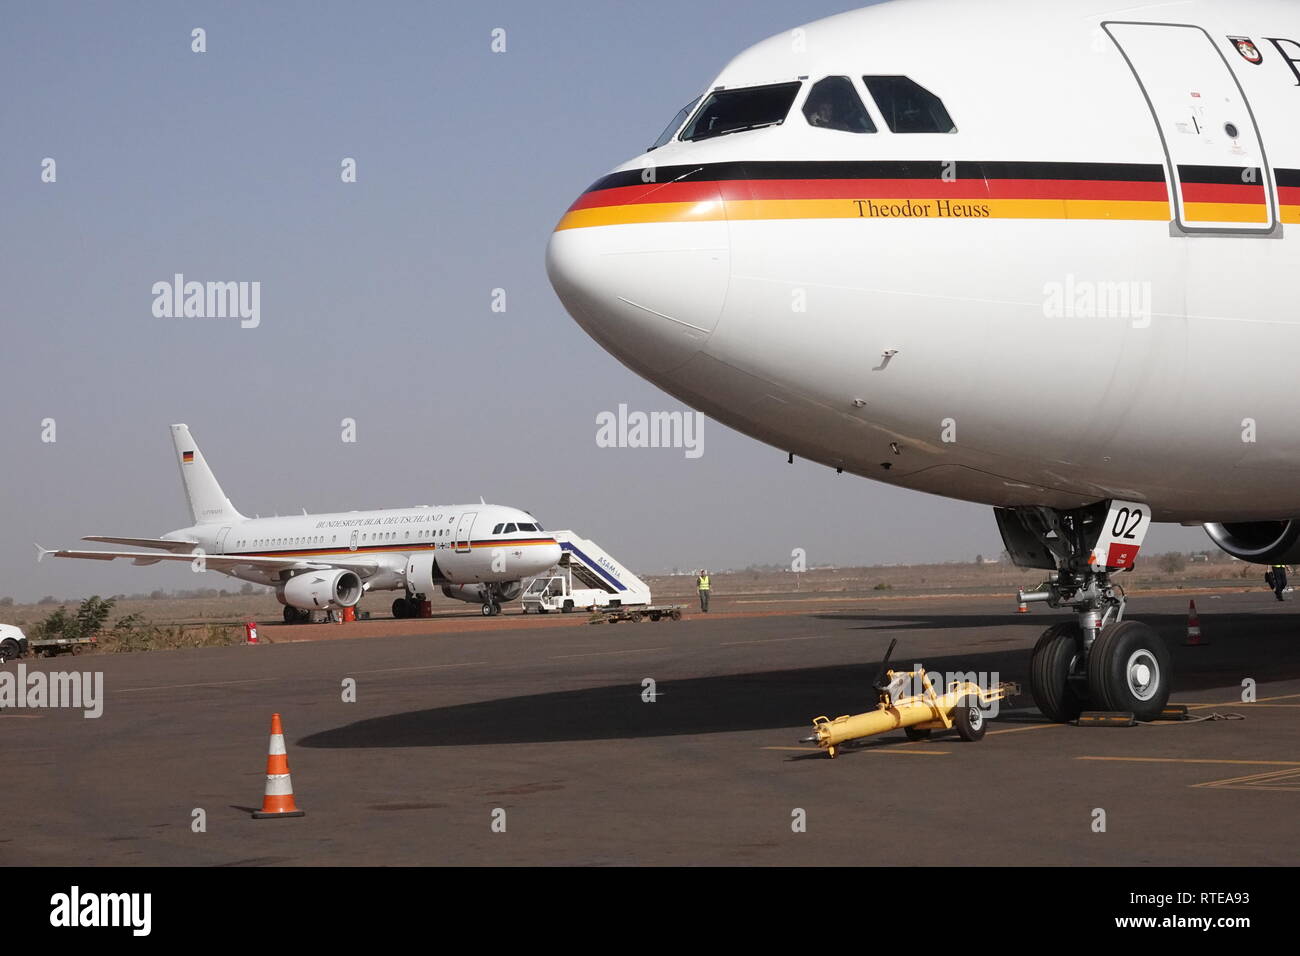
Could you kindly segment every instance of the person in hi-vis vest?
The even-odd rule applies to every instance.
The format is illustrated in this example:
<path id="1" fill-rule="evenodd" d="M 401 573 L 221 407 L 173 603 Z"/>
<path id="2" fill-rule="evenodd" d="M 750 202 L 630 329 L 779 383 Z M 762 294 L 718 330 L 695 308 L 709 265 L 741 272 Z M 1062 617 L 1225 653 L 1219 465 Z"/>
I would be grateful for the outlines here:
<path id="1" fill-rule="evenodd" d="M 707 570 L 701 569 L 698 574 L 697 581 L 697 586 L 701 608 L 701 612 L 707 613 L 709 609 L 710 588 L 710 580 Z"/>

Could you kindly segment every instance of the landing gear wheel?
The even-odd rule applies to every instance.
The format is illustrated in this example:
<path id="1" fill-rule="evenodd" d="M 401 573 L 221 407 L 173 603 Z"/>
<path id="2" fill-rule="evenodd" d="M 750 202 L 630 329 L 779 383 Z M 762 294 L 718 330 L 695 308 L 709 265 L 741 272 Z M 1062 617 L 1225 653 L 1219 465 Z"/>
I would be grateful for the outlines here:
<path id="1" fill-rule="evenodd" d="M 982 739 L 987 729 L 987 721 L 977 699 L 968 697 L 959 702 L 953 713 L 953 722 L 958 734 L 963 741 L 973 742 Z"/>
<path id="2" fill-rule="evenodd" d="M 1076 622 L 1062 622 L 1049 627 L 1040 637 L 1032 653 L 1030 682 L 1033 699 L 1044 717 L 1053 722 L 1064 723 L 1076 719 L 1082 711 L 1084 703 L 1069 680 L 1082 647 L 1082 630 Z"/>
<path id="3" fill-rule="evenodd" d="M 481 612 L 482 616 L 487 617 L 492 616 L 494 612 L 493 609 L 493 605 L 489 603 L 485 603 L 481 605 Z"/>
<path id="4" fill-rule="evenodd" d="M 406 598 L 399 598 L 394 600 L 391 608 L 393 617 L 398 619 L 402 619 L 409 616 L 409 607 Z"/>
<path id="5" fill-rule="evenodd" d="M 286 624 L 294 624 L 301 623 L 308 619 L 309 613 L 292 606 L 286 605 L 283 611 L 283 619 Z"/>
<path id="6" fill-rule="evenodd" d="M 1094 642 L 1090 653 L 1088 667 L 1088 686 L 1093 705 L 1104 710 L 1130 712 L 1139 720 L 1150 721 L 1158 717 L 1168 701 L 1170 690 L 1171 658 L 1167 647 L 1151 627 L 1138 621 L 1126 620 L 1105 627 Z"/>
<path id="7" fill-rule="evenodd" d="M 929 729 L 924 729 L 912 726 L 904 727 L 905 734 L 908 740 L 915 741 L 928 740 L 933 732 Z"/>
<path id="8" fill-rule="evenodd" d="M 493 602 L 492 607 L 492 615 L 496 616 L 502 614 L 502 607 L 499 603 Z"/>

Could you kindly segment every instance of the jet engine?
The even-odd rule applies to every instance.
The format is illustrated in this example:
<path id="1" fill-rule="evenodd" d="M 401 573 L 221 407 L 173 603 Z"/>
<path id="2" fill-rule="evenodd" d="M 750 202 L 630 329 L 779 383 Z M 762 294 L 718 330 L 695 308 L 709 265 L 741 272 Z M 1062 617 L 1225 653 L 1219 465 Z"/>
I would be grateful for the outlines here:
<path id="1" fill-rule="evenodd" d="M 490 587 L 495 594 L 495 599 L 498 603 L 514 601 L 519 597 L 522 591 L 522 581 L 511 581 L 492 585 L 480 584 L 447 586 L 443 586 L 441 590 L 446 597 L 470 603 L 487 603 Z"/>
<path id="2" fill-rule="evenodd" d="M 1260 564 L 1290 564 L 1300 561 L 1300 519 L 1284 519 L 1273 521 L 1266 521 L 1204 524 L 1205 529 L 1216 545 L 1234 558 Z"/>
<path id="3" fill-rule="evenodd" d="M 294 576 L 277 589 L 276 596 L 281 603 L 304 610 L 341 608 L 355 606 L 361 598 L 363 590 L 359 576 L 353 571 L 342 569 L 309 571 Z"/>

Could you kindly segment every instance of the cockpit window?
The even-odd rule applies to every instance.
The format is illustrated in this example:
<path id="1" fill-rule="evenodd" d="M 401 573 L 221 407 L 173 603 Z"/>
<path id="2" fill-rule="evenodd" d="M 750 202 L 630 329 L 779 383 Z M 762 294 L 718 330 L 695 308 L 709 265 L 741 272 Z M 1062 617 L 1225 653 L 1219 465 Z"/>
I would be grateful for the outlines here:
<path id="1" fill-rule="evenodd" d="M 695 141 L 727 134 L 779 124 L 783 122 L 801 85 L 798 81 L 764 86 L 712 92 L 681 136 L 682 141 Z"/>
<path id="2" fill-rule="evenodd" d="M 517 524 L 520 531 L 533 532 L 537 530 L 535 525 L 530 523 L 522 523 Z"/>
<path id="3" fill-rule="evenodd" d="M 510 523 L 505 526 L 502 533 L 512 533 L 517 531 L 516 524 Z"/>
<path id="4" fill-rule="evenodd" d="M 953 133 L 958 131 L 942 102 L 938 97 L 905 76 L 864 76 L 863 80 L 891 131 L 895 133 Z"/>
<path id="5" fill-rule="evenodd" d="M 499 523 L 493 527 L 493 534 L 501 534 L 505 523 Z"/>
<path id="6" fill-rule="evenodd" d="M 668 143 L 674 136 L 700 101 L 698 96 L 685 107 L 681 109 L 648 150 L 654 150 Z"/>
<path id="7" fill-rule="evenodd" d="M 855 90 L 849 78 L 845 76 L 828 76 L 813 85 L 803 107 L 803 114 L 811 126 L 854 133 L 875 133 L 876 128 Z"/>

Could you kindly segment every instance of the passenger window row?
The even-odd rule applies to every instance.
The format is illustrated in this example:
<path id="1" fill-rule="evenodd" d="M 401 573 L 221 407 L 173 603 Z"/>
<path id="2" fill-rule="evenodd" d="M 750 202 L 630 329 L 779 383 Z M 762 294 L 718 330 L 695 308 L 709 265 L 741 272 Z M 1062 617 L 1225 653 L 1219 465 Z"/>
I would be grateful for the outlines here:
<path id="1" fill-rule="evenodd" d="M 251 547 L 255 549 L 272 548 L 283 548 L 327 544 L 325 536 L 314 536 L 292 537 L 240 540 L 235 543 L 237 548 Z M 363 543 L 372 543 L 382 541 L 398 540 L 398 531 L 360 534 L 359 541 Z M 434 529 L 428 533 L 431 538 L 444 537 L 449 534 L 449 529 Z M 540 526 L 520 524 L 520 530 L 531 530 L 535 527 L 540 531 Z M 329 544 L 337 544 L 337 534 L 329 537 Z M 404 540 L 409 540 L 412 534 L 408 531 L 403 534 Z M 423 536 L 417 535 L 417 539 Z"/>

